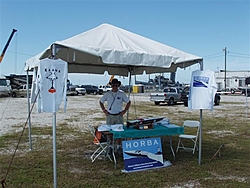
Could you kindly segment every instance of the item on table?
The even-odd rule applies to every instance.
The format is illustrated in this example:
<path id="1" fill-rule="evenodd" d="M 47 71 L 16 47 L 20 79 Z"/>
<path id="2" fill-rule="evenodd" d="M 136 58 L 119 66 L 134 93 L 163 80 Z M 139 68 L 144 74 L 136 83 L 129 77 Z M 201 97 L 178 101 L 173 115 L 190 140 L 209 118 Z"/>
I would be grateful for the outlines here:
<path id="1" fill-rule="evenodd" d="M 132 126 L 136 128 L 141 130 L 142 129 L 146 129 L 153 128 L 153 123 L 160 121 L 164 119 L 164 117 L 153 117 L 149 118 L 140 118 L 135 120 L 129 121 L 127 121 L 127 127 L 128 129 L 131 125 Z"/>

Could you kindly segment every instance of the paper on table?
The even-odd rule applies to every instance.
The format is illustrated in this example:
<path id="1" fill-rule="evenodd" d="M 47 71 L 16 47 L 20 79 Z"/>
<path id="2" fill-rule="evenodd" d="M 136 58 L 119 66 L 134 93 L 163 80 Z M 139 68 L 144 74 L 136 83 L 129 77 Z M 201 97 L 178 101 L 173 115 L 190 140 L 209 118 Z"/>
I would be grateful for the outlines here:
<path id="1" fill-rule="evenodd" d="M 112 128 L 111 127 L 110 125 L 102 124 L 98 127 L 98 131 L 102 132 L 103 131 L 108 131 Z"/>
<path id="2" fill-rule="evenodd" d="M 179 127 L 178 125 L 173 124 L 170 124 L 166 125 L 162 125 L 168 128 L 172 128 Z"/>
<path id="3" fill-rule="evenodd" d="M 123 126 L 123 124 L 113 124 L 115 125 L 111 125 L 111 129 L 114 131 L 124 131 Z"/>
<path id="4" fill-rule="evenodd" d="M 166 118 L 163 119 L 163 120 L 156 122 L 155 121 L 155 125 L 166 125 L 170 124 L 170 120 Z"/>

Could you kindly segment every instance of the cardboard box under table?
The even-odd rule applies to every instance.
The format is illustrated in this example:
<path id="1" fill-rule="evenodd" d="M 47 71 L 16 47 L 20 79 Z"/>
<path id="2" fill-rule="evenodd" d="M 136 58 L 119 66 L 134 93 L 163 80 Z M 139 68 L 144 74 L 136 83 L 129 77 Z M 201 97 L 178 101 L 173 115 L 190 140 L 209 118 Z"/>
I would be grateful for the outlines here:
<path id="1" fill-rule="evenodd" d="M 181 126 L 180 126 L 173 124 L 169 124 L 167 125 L 155 125 L 154 124 L 153 129 L 143 129 L 145 130 L 136 129 L 132 127 L 127 128 L 126 126 L 123 127 L 124 131 L 116 131 L 110 130 L 110 131 L 113 135 L 113 140 L 121 138 L 123 139 L 130 138 L 139 138 L 154 137 L 169 136 L 170 138 L 170 146 L 172 153 L 175 159 L 175 154 L 172 147 L 172 140 L 171 136 L 182 134 L 184 133 L 184 128 Z M 116 159 L 115 161 L 115 167 L 116 165 Z"/>

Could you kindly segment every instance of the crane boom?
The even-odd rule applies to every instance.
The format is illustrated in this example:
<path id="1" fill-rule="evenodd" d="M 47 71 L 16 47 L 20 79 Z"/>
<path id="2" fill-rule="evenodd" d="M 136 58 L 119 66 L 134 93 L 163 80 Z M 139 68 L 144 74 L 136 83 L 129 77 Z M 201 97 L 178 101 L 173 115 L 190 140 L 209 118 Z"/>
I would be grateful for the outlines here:
<path id="1" fill-rule="evenodd" d="M 109 82 L 107 85 L 111 85 L 110 84 L 114 78 L 115 75 L 111 75 Z"/>
<path id="2" fill-rule="evenodd" d="M 11 34 L 4 48 L 0 57 L 0 63 L 1 63 L 7 49 L 12 38 L 14 34 L 17 30 L 15 29 L 13 29 Z"/>

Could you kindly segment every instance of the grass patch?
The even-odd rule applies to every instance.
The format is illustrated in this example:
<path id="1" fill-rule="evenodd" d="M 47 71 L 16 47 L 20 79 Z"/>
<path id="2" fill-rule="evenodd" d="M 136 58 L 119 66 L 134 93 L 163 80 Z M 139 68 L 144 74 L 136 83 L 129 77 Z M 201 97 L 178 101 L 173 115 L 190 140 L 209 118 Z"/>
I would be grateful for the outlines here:
<path id="1" fill-rule="evenodd" d="M 218 188 L 225 187 L 236 188 L 240 187 L 245 188 L 249 187 L 250 183 L 250 165 L 249 160 L 250 146 L 250 139 L 249 122 L 244 115 L 244 109 L 237 109 L 237 113 L 231 113 L 231 109 L 215 109 L 214 113 L 206 112 L 203 113 L 203 126 L 202 165 L 198 165 L 198 151 L 193 155 L 189 152 L 179 151 L 174 161 L 167 142 L 163 142 L 163 154 L 165 159 L 169 160 L 174 164 L 170 167 L 126 174 L 121 172 L 123 168 L 123 159 L 121 155 L 117 156 L 118 164 L 115 170 L 114 164 L 108 160 L 97 159 L 93 164 L 89 158 L 96 147 L 92 144 L 93 139 L 89 132 L 80 131 L 75 128 L 69 126 L 68 122 L 75 121 L 79 121 L 78 116 L 73 116 L 63 123 L 57 125 L 57 173 L 58 187 L 82 188 L 101 187 L 119 187 L 123 188 L 130 187 L 203 187 L 213 187 Z M 28 132 L 26 129 L 7 178 L 7 187 L 36 188 L 49 188 L 53 187 L 52 135 L 52 126 L 45 126 L 43 127 L 32 127 L 32 132 L 33 150 L 29 152 L 28 139 Z M 132 105 L 130 111 L 130 118 L 145 117 L 146 113 L 149 117 L 158 116 L 162 116 L 170 118 L 171 122 L 181 125 L 185 119 L 199 119 L 196 113 L 178 109 L 174 106 L 156 106 L 149 102 L 141 102 L 136 105 L 136 110 Z M 19 133 L 8 134 L 0 137 L 0 160 L 1 178 L 5 177 L 11 157 L 20 135 L 20 131 Z M 225 146 L 221 152 L 221 157 L 217 157 L 211 161 L 210 160 L 222 143 Z M 81 113 L 81 115 L 97 113 L 97 111 L 90 109 Z M 178 137 L 174 135 L 173 140 L 173 147 L 176 148 Z M 105 117 L 93 118 L 97 123 L 103 121 Z M 219 117 L 215 116 L 219 113 L 227 114 Z"/>

